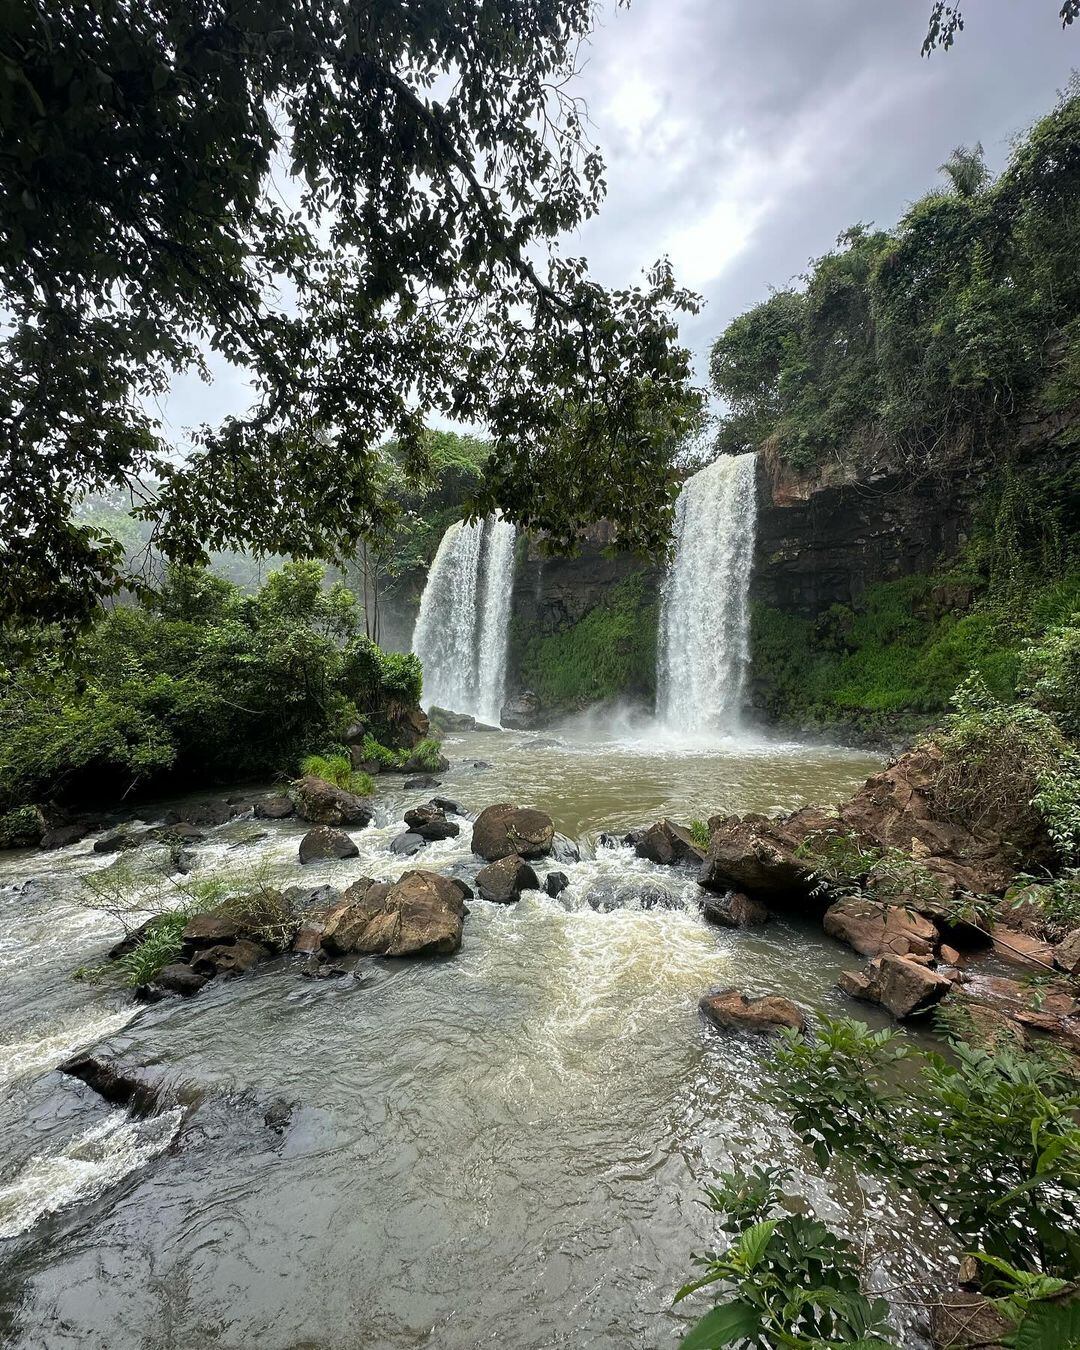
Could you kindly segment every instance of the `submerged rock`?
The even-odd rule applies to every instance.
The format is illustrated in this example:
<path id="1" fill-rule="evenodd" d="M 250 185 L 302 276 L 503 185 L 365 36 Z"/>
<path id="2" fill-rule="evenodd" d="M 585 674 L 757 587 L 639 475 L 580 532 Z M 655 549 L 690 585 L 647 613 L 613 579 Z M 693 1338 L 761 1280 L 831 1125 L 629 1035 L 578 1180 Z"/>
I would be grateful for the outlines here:
<path id="1" fill-rule="evenodd" d="M 211 976 L 194 970 L 191 965 L 179 962 L 163 967 L 154 978 L 153 983 L 158 988 L 187 997 L 197 994 L 208 982 Z"/>
<path id="2" fill-rule="evenodd" d="M 303 820 L 321 825 L 339 826 L 346 825 L 363 827 L 371 822 L 374 814 L 370 806 L 364 799 L 345 791 L 322 779 L 310 775 L 299 779 L 293 788 L 293 798 L 297 815 Z"/>
<path id="3" fill-rule="evenodd" d="M 90 832 L 90 827 L 84 824 L 67 824 L 48 829 L 41 837 L 39 846 L 43 850 L 54 850 L 70 846 L 78 843 L 85 839 Z"/>
<path id="4" fill-rule="evenodd" d="M 352 858 L 359 855 L 359 849 L 353 840 L 341 830 L 322 825 L 310 830 L 302 839 L 299 846 L 299 859 L 301 864 L 305 865 L 315 861 Z"/>
<path id="5" fill-rule="evenodd" d="M 624 879 L 600 878 L 593 882 L 585 892 L 585 899 L 591 908 L 599 912 L 609 912 L 621 909 L 634 908 L 645 910 L 678 908 L 680 901 L 660 883 L 637 879 Z"/>
<path id="6" fill-rule="evenodd" d="M 481 898 L 492 902 L 506 904 L 517 902 L 523 891 L 539 889 L 540 883 L 534 870 L 518 855 L 512 854 L 481 869 L 476 878 L 477 890 Z"/>
<path id="7" fill-rule="evenodd" d="M 658 864 L 667 865 L 682 863 L 700 865 L 705 857 L 705 852 L 695 844 L 688 830 L 665 818 L 647 828 L 635 842 L 635 853 L 640 857 Z"/>
<path id="8" fill-rule="evenodd" d="M 870 963 L 862 973 L 845 972 L 837 982 L 839 989 L 857 999 L 880 1005 L 898 1019 L 904 1019 L 926 1013 L 942 1000 L 954 986 L 951 981 L 915 961 L 886 952 Z"/>
<path id="9" fill-rule="evenodd" d="M 137 1114 L 147 1114 L 158 1102 L 159 1090 L 132 1074 L 116 1066 L 90 1055 L 76 1057 L 60 1065 L 60 1071 L 83 1082 L 106 1101 L 115 1106 L 127 1106 Z"/>
<path id="10" fill-rule="evenodd" d="M 767 1032 L 782 1028 L 789 1028 L 800 1031 L 805 1030 L 805 1018 L 798 1006 L 789 999 L 776 995 L 750 997 L 737 989 L 729 988 L 706 995 L 699 1002 L 700 1011 L 716 1025 L 725 1029 L 747 1029 L 759 1032 Z"/>
<path id="11" fill-rule="evenodd" d="M 472 851 L 491 863 L 514 854 L 529 859 L 542 857 L 550 853 L 555 832 L 553 820 L 545 813 L 532 808 L 523 808 L 508 804 L 498 804 L 487 807 L 474 822 L 472 836 Z"/>
<path id="12" fill-rule="evenodd" d="M 413 856 L 424 848 L 428 841 L 418 833 L 410 830 L 402 833 L 395 837 L 389 845 L 391 851 L 397 855 L 405 857 Z"/>
<path id="13" fill-rule="evenodd" d="M 417 789 L 421 790 L 434 788 L 441 785 L 441 780 L 430 774 L 426 774 L 407 780 L 403 785 L 406 790 L 412 790 Z"/>

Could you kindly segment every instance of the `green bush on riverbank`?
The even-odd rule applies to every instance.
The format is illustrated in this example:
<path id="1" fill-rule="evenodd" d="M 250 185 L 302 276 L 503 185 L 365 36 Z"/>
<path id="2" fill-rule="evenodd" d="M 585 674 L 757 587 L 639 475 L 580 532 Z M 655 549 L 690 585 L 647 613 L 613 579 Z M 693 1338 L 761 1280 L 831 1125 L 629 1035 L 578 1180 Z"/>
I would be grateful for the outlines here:
<path id="1" fill-rule="evenodd" d="M 45 646 L 0 682 L 0 811 L 11 811 L 29 802 L 53 800 L 106 804 L 129 792 L 294 773 L 299 758 L 337 742 L 348 723 L 366 719 L 380 740 L 393 739 L 387 719 L 394 709 L 419 703 L 422 673 L 415 657 L 383 652 L 362 635 L 362 618 L 354 594 L 341 585 L 323 589 L 323 569 L 315 563 L 291 563 L 272 575 L 258 592 L 247 597 L 230 583 L 201 571 L 173 571 L 148 607 L 119 608 L 104 616 L 75 647 Z"/>

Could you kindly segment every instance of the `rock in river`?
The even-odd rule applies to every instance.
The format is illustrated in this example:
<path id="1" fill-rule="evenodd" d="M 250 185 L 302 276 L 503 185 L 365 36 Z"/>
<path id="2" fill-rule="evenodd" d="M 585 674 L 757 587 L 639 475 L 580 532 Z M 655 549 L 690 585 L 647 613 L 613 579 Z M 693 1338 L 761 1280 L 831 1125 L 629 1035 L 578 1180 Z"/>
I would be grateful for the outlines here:
<path id="1" fill-rule="evenodd" d="M 362 827 L 368 825 L 373 818 L 373 811 L 366 801 L 354 794 L 345 791 L 322 779 L 309 775 L 300 779 L 293 787 L 293 798 L 297 814 L 301 819 L 315 824 L 337 826 L 346 825 Z"/>
<path id="2" fill-rule="evenodd" d="M 449 954 L 460 948 L 464 916 L 465 889 L 453 880 L 431 872 L 417 870 L 407 872 L 393 885 L 363 879 L 345 892 L 345 909 L 327 927 L 323 942 L 329 951 L 395 956 Z"/>
<path id="3" fill-rule="evenodd" d="M 523 808 L 508 804 L 495 804 L 484 809 L 474 823 L 472 837 L 472 851 L 488 861 L 494 862 L 516 853 L 522 858 L 531 859 L 542 857 L 550 853 L 555 832 L 553 820 L 546 813 L 530 808 Z"/>
<path id="4" fill-rule="evenodd" d="M 405 811 L 404 822 L 410 831 L 429 841 L 434 841 L 457 837 L 460 832 L 460 826 L 455 822 L 449 821 L 443 808 L 433 802 Z"/>
<path id="5" fill-rule="evenodd" d="M 706 899 L 702 907 L 702 912 L 706 921 L 729 928 L 740 928 L 760 925 L 768 922 L 771 916 L 765 905 L 737 892 L 730 892 L 724 896 Z"/>
<path id="6" fill-rule="evenodd" d="M 852 997 L 882 1006 L 896 1018 L 903 1019 L 926 1012 L 942 1000 L 953 987 L 951 981 L 912 960 L 888 952 L 870 963 L 862 973 L 845 972 L 838 981 L 838 987 Z"/>
<path id="7" fill-rule="evenodd" d="M 667 865 L 681 863 L 698 865 L 705 859 L 705 851 L 695 845 L 689 831 L 665 818 L 646 829 L 635 842 L 635 851 L 637 856 L 656 863 Z"/>
<path id="8" fill-rule="evenodd" d="M 480 897 L 491 902 L 507 904 L 517 901 L 524 890 L 539 890 L 540 883 L 532 867 L 516 854 L 512 854 L 481 869 L 476 878 L 476 885 Z"/>
<path id="9" fill-rule="evenodd" d="M 322 825 L 308 831 L 300 842 L 299 851 L 299 859 L 302 864 L 332 859 L 344 859 L 358 856 L 359 848 L 345 832 Z"/>
<path id="10" fill-rule="evenodd" d="M 295 807 L 293 801 L 287 795 L 281 794 L 264 798 L 256 802 L 254 806 L 254 817 L 262 819 L 285 819 L 295 814 Z"/>
<path id="11" fill-rule="evenodd" d="M 391 852 L 397 855 L 405 857 L 413 856 L 426 846 L 427 840 L 419 833 L 410 830 L 397 835 L 389 845 Z"/>
<path id="12" fill-rule="evenodd" d="M 864 898 L 850 898 L 835 902 L 823 916 L 823 926 L 826 933 L 848 945 L 863 956 L 874 957 L 886 952 L 901 956 L 908 955 L 929 956 L 934 953 L 940 936 L 936 927 L 930 920 L 903 906 L 888 905 Z"/>
<path id="13" fill-rule="evenodd" d="M 797 1005 L 790 1000 L 777 995 L 750 997 L 733 987 L 704 996 L 700 1001 L 699 1008 L 710 1021 L 725 1029 L 749 1029 L 760 1033 L 787 1027 L 801 1032 L 805 1027 L 805 1019 Z"/>

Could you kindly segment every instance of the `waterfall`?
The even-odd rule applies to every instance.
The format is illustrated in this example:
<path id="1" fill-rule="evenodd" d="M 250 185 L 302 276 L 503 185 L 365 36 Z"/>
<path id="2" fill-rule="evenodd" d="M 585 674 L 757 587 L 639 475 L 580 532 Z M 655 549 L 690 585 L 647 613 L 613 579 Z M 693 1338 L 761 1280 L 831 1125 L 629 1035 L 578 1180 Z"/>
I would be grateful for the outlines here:
<path id="1" fill-rule="evenodd" d="M 494 515 L 472 525 L 457 521 L 446 530 L 430 568 L 413 634 L 412 649 L 423 665 L 425 704 L 470 714 L 483 722 L 498 725 L 504 696 L 510 607 L 514 565 L 515 526 Z"/>
<path id="2" fill-rule="evenodd" d="M 676 502 L 675 551 L 663 588 L 658 665 L 658 713 L 661 719 L 677 730 L 735 730 L 740 720 L 749 650 L 749 585 L 753 559 L 756 511 L 755 455 L 722 456 L 686 481 Z"/>

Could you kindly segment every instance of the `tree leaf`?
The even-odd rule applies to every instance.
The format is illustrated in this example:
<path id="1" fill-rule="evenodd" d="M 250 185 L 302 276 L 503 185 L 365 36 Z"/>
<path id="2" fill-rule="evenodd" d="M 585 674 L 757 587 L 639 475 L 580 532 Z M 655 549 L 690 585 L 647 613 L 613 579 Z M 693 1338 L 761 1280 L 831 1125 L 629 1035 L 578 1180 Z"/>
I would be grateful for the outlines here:
<path id="1" fill-rule="evenodd" d="M 758 1334 L 761 1329 L 760 1312 L 751 1305 L 737 1301 L 715 1307 L 701 1319 L 680 1343 L 680 1350 L 715 1350 Z"/>

